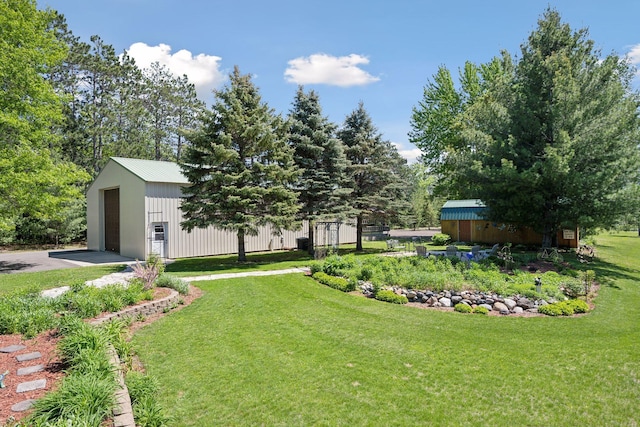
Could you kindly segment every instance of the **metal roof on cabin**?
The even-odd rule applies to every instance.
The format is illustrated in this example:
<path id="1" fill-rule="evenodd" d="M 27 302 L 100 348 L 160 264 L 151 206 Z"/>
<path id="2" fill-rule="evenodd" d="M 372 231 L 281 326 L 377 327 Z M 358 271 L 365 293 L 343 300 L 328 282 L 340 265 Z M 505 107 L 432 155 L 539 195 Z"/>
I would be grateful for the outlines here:
<path id="1" fill-rule="evenodd" d="M 486 208 L 483 202 L 477 199 L 470 199 L 468 200 L 452 200 L 445 203 L 441 211 L 440 220 L 481 220 L 485 219 L 482 214 Z"/>
<path id="2" fill-rule="evenodd" d="M 484 208 L 487 206 L 479 199 L 468 199 L 464 200 L 450 200 L 446 202 L 443 206 L 443 208 Z"/>
<path id="3" fill-rule="evenodd" d="M 189 184 L 188 179 L 182 173 L 177 163 L 164 161 L 145 160 L 116 157 L 111 157 L 112 160 L 131 172 L 146 182 L 172 183 L 179 184 Z"/>

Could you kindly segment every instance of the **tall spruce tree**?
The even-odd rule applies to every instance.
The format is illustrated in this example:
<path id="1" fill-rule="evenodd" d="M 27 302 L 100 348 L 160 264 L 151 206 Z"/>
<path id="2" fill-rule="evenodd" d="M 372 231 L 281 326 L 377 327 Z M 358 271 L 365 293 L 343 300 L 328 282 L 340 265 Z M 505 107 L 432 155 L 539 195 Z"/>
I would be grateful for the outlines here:
<path id="1" fill-rule="evenodd" d="M 338 136 L 346 146 L 345 153 L 350 164 L 348 168 L 350 181 L 353 191 L 350 198 L 357 221 L 357 233 L 356 250 L 362 251 L 362 243 L 364 220 L 375 220 L 388 221 L 398 217 L 402 211 L 408 208 L 405 188 L 402 183 L 403 167 L 406 167 L 406 162 L 398 153 L 396 148 L 390 142 L 383 140 L 381 135 L 374 126 L 371 118 L 361 102 L 356 110 L 346 117 L 343 127 L 338 131 Z"/>
<path id="2" fill-rule="evenodd" d="M 295 216 L 299 208 L 297 194 L 292 188 L 298 174 L 293 159 L 293 151 L 287 143 L 286 122 L 262 101 L 257 88 L 252 82 L 249 75 L 241 75 L 237 66 L 230 76 L 230 83 L 223 89 L 215 92 L 216 101 L 211 111 L 205 115 L 203 128 L 189 139 L 191 143 L 186 149 L 180 167 L 192 185 L 184 189 L 185 196 L 181 206 L 185 219 L 181 224 L 183 229 L 205 228 L 212 225 L 218 228 L 236 232 L 238 243 L 238 262 L 246 262 L 245 235 L 257 235 L 260 226 L 271 224 L 276 230 L 289 229 L 296 225 Z"/>
<path id="3" fill-rule="evenodd" d="M 303 87 L 299 86 L 289 115 L 290 129 L 290 142 L 293 149 L 295 162 L 301 173 L 294 187 L 299 193 L 300 208 L 299 219 L 308 220 L 309 253 L 314 254 L 316 221 L 324 219 L 333 220 L 343 217 L 350 209 L 347 197 L 352 191 L 349 187 L 347 172 L 347 162 L 342 142 L 334 137 L 335 127 L 322 113 L 318 95 L 313 91 L 305 93 Z"/>

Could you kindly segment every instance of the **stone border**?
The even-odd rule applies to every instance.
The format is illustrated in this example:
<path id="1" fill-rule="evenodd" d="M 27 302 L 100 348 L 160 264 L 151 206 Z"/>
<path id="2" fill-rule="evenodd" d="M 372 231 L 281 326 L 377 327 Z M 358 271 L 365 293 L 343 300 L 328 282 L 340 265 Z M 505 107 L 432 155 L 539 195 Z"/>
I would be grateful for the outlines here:
<path id="1" fill-rule="evenodd" d="M 113 427 L 136 427 L 130 396 L 124 380 L 124 376 L 122 372 L 120 360 L 113 346 L 109 345 L 108 354 L 111 364 L 115 369 L 119 387 L 115 394 L 116 401 L 116 405 L 113 410 Z M 176 291 L 170 288 L 171 294 L 160 299 L 130 307 L 115 313 L 110 313 L 91 322 L 91 324 L 96 326 L 113 319 L 135 318 L 139 315 L 148 316 L 163 312 L 166 309 L 178 304 L 181 295 Z"/>
<path id="2" fill-rule="evenodd" d="M 146 317 L 155 314 L 160 313 L 174 305 L 177 305 L 181 295 L 176 291 L 170 288 L 171 294 L 160 299 L 137 305 L 128 307 L 118 312 L 107 314 L 91 322 L 92 325 L 99 325 L 107 321 L 117 318 L 125 319 L 126 318 L 135 318 L 139 315 L 142 315 Z"/>

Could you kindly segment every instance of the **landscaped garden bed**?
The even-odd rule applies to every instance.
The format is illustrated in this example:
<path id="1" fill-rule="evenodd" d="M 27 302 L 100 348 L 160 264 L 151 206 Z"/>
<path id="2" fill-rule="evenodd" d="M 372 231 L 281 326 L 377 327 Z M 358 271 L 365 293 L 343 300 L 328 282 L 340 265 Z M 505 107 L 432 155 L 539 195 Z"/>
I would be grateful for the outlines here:
<path id="1" fill-rule="evenodd" d="M 85 425 L 98 425 L 111 411 L 113 388 L 112 379 L 103 376 L 112 371 L 105 366 L 106 372 L 97 374 L 99 378 L 92 377 L 93 368 L 104 365 L 106 358 L 103 354 L 108 342 L 114 345 L 122 361 L 129 371 L 133 368 L 133 351 L 125 340 L 128 333 L 168 313 L 191 302 L 200 293 L 188 291 L 184 282 L 162 275 L 160 279 L 153 282 L 178 289 L 181 294 L 169 288 L 161 288 L 135 280 L 127 286 L 116 284 L 98 288 L 77 284 L 59 297 L 44 297 L 35 291 L 24 291 L 0 297 L 0 334 L 0 347 L 21 346 L 22 350 L 15 353 L 0 353 L 0 368 L 8 374 L 4 382 L 6 387 L 1 390 L 0 425 L 10 425 L 30 413 L 29 423 L 50 420 L 92 419 Z M 19 369 L 26 367 L 16 356 L 26 352 L 36 355 L 41 368 L 30 375 L 18 376 Z M 154 405 L 145 394 L 151 380 L 135 377 L 134 391 L 145 395 L 143 404 L 153 412 L 159 411 L 147 405 Z M 76 408 L 79 399 L 90 401 L 104 393 L 112 396 L 102 400 L 104 407 L 87 408 L 82 404 Z M 20 384 L 32 380 L 43 381 L 47 386 L 23 393 L 18 391 Z M 16 411 L 14 404 L 35 401 L 34 410 L 28 412 Z M 78 331 L 74 318 L 90 329 L 82 330 L 79 337 L 68 338 Z M 141 425 L 163 425 L 145 423 L 143 414 Z M 78 362 L 82 368 L 73 368 Z M 88 354 L 82 349 L 91 348 Z M 90 323 L 101 327 L 90 327 Z"/>
<path id="2" fill-rule="evenodd" d="M 333 255 L 322 262 L 312 265 L 312 275 L 318 280 L 332 287 L 345 291 L 356 291 L 368 297 L 396 303 L 409 303 L 414 306 L 434 308 L 453 309 L 459 304 L 468 305 L 470 310 L 460 306 L 456 311 L 510 315 L 536 315 L 540 313 L 551 315 L 569 315 L 587 312 L 590 307 L 582 300 L 590 300 L 595 294 L 595 275 L 591 270 L 583 272 L 571 269 L 569 265 L 537 260 L 535 256 L 525 257 L 526 263 L 518 263 L 519 268 L 505 269 L 503 259 L 491 258 L 477 262 L 465 262 L 456 258 L 438 257 L 384 257 L 376 256 L 362 257 Z M 580 298 L 581 303 L 563 303 L 565 300 Z"/>

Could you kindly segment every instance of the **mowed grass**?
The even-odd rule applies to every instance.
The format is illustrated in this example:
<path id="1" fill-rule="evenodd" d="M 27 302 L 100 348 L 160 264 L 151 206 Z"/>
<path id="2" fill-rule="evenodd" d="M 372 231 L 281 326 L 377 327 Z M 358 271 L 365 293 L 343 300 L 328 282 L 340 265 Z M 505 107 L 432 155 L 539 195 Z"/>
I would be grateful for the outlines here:
<path id="1" fill-rule="evenodd" d="M 172 413 L 174 426 L 245 425 L 289 426 L 294 425 L 478 425 L 502 425 L 631 426 L 640 424 L 640 312 L 639 271 L 636 262 L 640 256 L 640 239 L 629 234 L 598 236 L 600 262 L 588 266 L 614 279 L 601 287 L 596 310 L 585 316 L 569 318 L 543 318 L 489 317 L 419 309 L 383 303 L 335 291 L 299 274 L 205 282 L 198 283 L 206 293 L 190 306 L 137 332 L 133 342 L 147 370 L 161 380 L 160 403 Z"/>
<path id="2" fill-rule="evenodd" d="M 106 275 L 123 270 L 125 266 L 119 265 L 108 265 L 104 266 L 83 267 L 43 271 L 41 272 L 31 272 L 7 274 L 0 274 L 0 295 L 18 291 L 33 290 L 42 290 L 71 285 L 89 280 L 93 280 Z"/>

